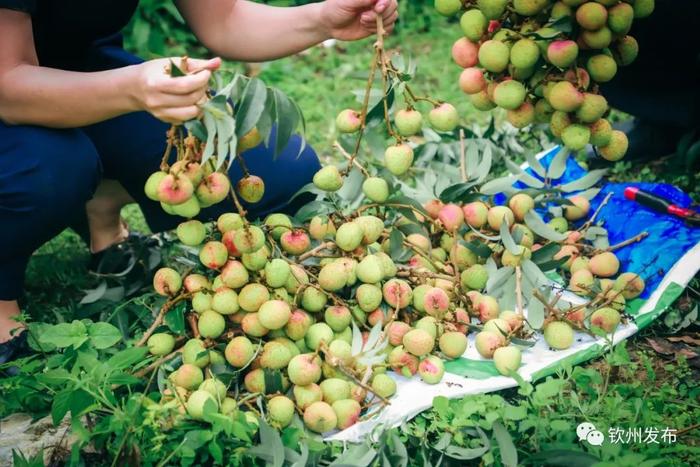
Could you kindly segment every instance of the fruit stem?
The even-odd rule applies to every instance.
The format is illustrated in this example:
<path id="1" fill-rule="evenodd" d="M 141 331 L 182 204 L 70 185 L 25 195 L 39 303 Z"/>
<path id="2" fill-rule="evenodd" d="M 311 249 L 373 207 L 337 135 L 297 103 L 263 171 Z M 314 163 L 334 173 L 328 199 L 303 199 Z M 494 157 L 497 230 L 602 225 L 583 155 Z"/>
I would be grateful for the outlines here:
<path id="1" fill-rule="evenodd" d="M 611 252 L 619 249 L 634 243 L 640 242 L 650 234 L 645 231 L 635 236 L 617 244 L 609 247 L 601 251 Z"/>
<path id="2" fill-rule="evenodd" d="M 249 223 L 246 217 L 247 212 L 243 207 L 240 202 L 237 196 L 233 187 L 232 185 L 230 189 L 230 194 L 233 200 L 235 206 L 245 225 L 249 225 Z"/>
<path id="3" fill-rule="evenodd" d="M 365 178 L 369 178 L 370 176 L 369 172 L 354 158 L 342 147 L 338 141 L 334 141 L 334 147 L 340 152 L 342 156 L 349 160 L 351 164 L 355 165 L 361 172 Z"/>
<path id="4" fill-rule="evenodd" d="M 520 265 L 515 265 L 516 289 L 516 293 L 517 311 L 519 315 L 523 316 L 524 314 L 523 302 L 522 287 L 522 271 Z"/>
<path id="5" fill-rule="evenodd" d="M 167 145 L 161 160 L 160 169 L 165 172 L 168 171 L 169 167 L 168 161 L 174 144 L 175 132 L 176 125 L 172 125 L 166 133 Z"/>
<path id="6" fill-rule="evenodd" d="M 325 242 L 310 250 L 303 254 L 298 257 L 298 262 L 302 262 L 308 258 L 316 256 L 316 254 L 325 249 L 330 249 L 334 247 L 336 243 L 330 242 Z"/>
<path id="7" fill-rule="evenodd" d="M 602 209 L 608 202 L 614 193 L 608 193 L 596 210 L 593 214 L 582 226 L 579 230 L 581 232 L 586 232 L 590 226 L 591 226 Z"/>
<path id="8" fill-rule="evenodd" d="M 464 130 L 460 129 L 459 133 L 460 143 L 460 166 L 461 178 L 464 183 L 468 180 L 467 176 L 466 163 L 466 158 L 465 137 Z"/>
<path id="9" fill-rule="evenodd" d="M 154 321 L 150 327 L 145 332 L 142 337 L 135 345 L 135 347 L 140 347 L 146 344 L 147 341 L 150 337 L 155 331 L 162 323 L 166 314 L 169 312 L 172 307 L 181 301 L 187 299 L 192 295 L 188 292 L 185 292 L 169 300 L 164 303 Z"/>
<path id="10" fill-rule="evenodd" d="M 151 372 L 157 368 L 161 365 L 171 360 L 180 353 L 181 353 L 181 349 L 177 349 L 172 352 L 171 353 L 160 358 L 151 364 L 144 368 L 134 373 L 133 376 L 139 378 L 143 377 Z"/>

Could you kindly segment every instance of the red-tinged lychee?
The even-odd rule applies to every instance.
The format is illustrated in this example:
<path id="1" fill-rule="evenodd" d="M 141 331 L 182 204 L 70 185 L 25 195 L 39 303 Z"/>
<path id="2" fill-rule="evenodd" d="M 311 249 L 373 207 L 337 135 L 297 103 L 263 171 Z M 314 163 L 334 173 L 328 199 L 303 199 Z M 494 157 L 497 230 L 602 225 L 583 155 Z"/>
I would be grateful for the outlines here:
<path id="1" fill-rule="evenodd" d="M 567 40 L 556 40 L 551 43 L 547 49 L 547 58 L 552 64 L 560 68 L 567 68 L 575 62 L 578 56 L 579 48 L 575 41 Z"/>
<path id="2" fill-rule="evenodd" d="M 478 44 L 471 41 L 465 37 L 464 37 L 457 40 L 452 47 L 452 58 L 456 64 L 463 68 L 474 67 L 478 62 L 478 52 L 479 48 Z"/>
<path id="3" fill-rule="evenodd" d="M 295 229 L 294 230 L 288 231 L 282 234 L 280 238 L 280 245 L 285 252 L 291 255 L 297 256 L 302 254 L 309 250 L 311 243 L 309 236 L 303 229 Z"/>
<path id="4" fill-rule="evenodd" d="M 361 412 L 361 406 L 355 399 L 342 399 L 334 402 L 332 406 L 337 418 L 337 429 L 343 430 L 357 423 Z"/>
<path id="5" fill-rule="evenodd" d="M 326 309 L 324 316 L 325 321 L 334 332 L 340 332 L 349 326 L 352 319 L 351 311 L 346 306 L 334 305 Z"/>
<path id="6" fill-rule="evenodd" d="M 450 300 L 446 292 L 442 289 L 436 287 L 426 292 L 423 303 L 425 311 L 428 314 L 435 317 L 442 317 L 449 310 Z"/>
<path id="7" fill-rule="evenodd" d="M 402 345 L 393 348 L 388 357 L 387 361 L 390 367 L 397 373 L 407 377 L 414 375 L 418 369 L 419 361 L 417 357 L 407 352 Z"/>
<path id="8" fill-rule="evenodd" d="M 524 316 L 521 314 L 514 311 L 506 310 L 501 312 L 498 316 L 498 318 L 506 322 L 509 326 L 510 330 L 514 332 L 522 328 L 524 321 Z"/>
<path id="9" fill-rule="evenodd" d="M 247 133 L 238 139 L 237 150 L 239 154 L 254 148 L 258 146 L 263 143 L 263 138 L 258 128 L 255 127 Z"/>
<path id="10" fill-rule="evenodd" d="M 398 308 L 400 309 L 405 308 L 411 303 L 412 295 L 412 289 L 408 283 L 400 279 L 391 279 L 385 283 L 382 289 L 384 299 L 390 307 L 395 309 Z"/>
<path id="11" fill-rule="evenodd" d="M 469 226 L 479 229 L 483 227 L 487 222 L 488 212 L 488 207 L 483 202 L 477 201 L 468 203 L 463 206 L 464 220 Z"/>
<path id="12" fill-rule="evenodd" d="M 241 328 L 246 335 L 253 337 L 262 337 L 268 334 L 269 330 L 260 323 L 257 311 L 252 313 L 246 313 L 243 317 L 241 321 Z"/>
<path id="13" fill-rule="evenodd" d="M 478 319 L 483 323 L 485 323 L 492 319 L 497 318 L 500 310 L 498 303 L 495 298 L 488 295 L 480 295 L 475 299 L 473 307 Z"/>
<path id="14" fill-rule="evenodd" d="M 615 281 L 612 289 L 620 293 L 627 300 L 633 299 L 639 296 L 645 290 L 645 281 L 637 274 L 629 272 L 626 272 L 619 275 Z"/>
<path id="15" fill-rule="evenodd" d="M 304 422 L 307 428 L 317 433 L 324 433 L 332 430 L 336 428 L 338 422 L 337 417 L 332 407 L 327 402 L 319 401 L 309 405 L 304 412 L 303 417 Z"/>
<path id="16" fill-rule="evenodd" d="M 336 118 L 336 127 L 340 133 L 344 133 L 348 134 L 358 132 L 362 125 L 362 115 L 356 111 L 351 109 L 346 109 L 341 111 Z"/>
<path id="17" fill-rule="evenodd" d="M 174 269 L 165 267 L 158 270 L 154 276 L 153 283 L 154 290 L 160 295 L 169 296 L 175 295 L 182 287 L 182 279 L 180 274 L 176 271 Z"/>
<path id="18" fill-rule="evenodd" d="M 188 390 L 195 390 L 203 381 L 203 372 L 199 367 L 192 364 L 185 363 L 176 370 L 172 375 L 173 384 Z"/>
<path id="19" fill-rule="evenodd" d="M 464 220 L 464 213 L 460 206 L 453 204 L 445 204 L 440 210 L 438 214 L 438 218 L 446 230 L 453 232 L 460 228 L 463 224 Z"/>
<path id="20" fill-rule="evenodd" d="M 393 321 L 387 325 L 385 329 L 385 333 L 389 341 L 390 345 L 397 346 L 402 344 L 404 335 L 412 329 L 407 323 L 399 321 Z"/>
<path id="21" fill-rule="evenodd" d="M 486 81 L 483 74 L 483 71 L 478 68 L 471 67 L 465 69 L 460 76 L 459 83 L 461 90 L 467 94 L 474 94 L 486 89 Z"/>
<path id="22" fill-rule="evenodd" d="M 175 174 L 169 174 L 163 177 L 158 185 L 157 192 L 158 198 L 161 202 L 166 203 L 172 206 L 184 203 L 192 197 L 194 191 L 194 187 L 191 181 L 183 174 L 173 175 Z"/>
<path id="23" fill-rule="evenodd" d="M 430 355 L 423 359 L 420 363 L 418 369 L 418 373 L 423 381 L 429 384 L 437 384 L 442 380 L 445 370 L 443 361 L 438 356 Z"/>
<path id="24" fill-rule="evenodd" d="M 205 177 L 197 187 L 196 191 L 196 195 L 199 202 L 203 207 L 211 206 L 224 200 L 229 195 L 231 186 L 228 176 L 219 172 L 214 172 Z"/>
<path id="25" fill-rule="evenodd" d="M 506 343 L 505 337 L 502 334 L 489 331 L 481 331 L 476 335 L 475 344 L 477 351 L 483 358 L 493 358 L 493 355 L 497 348 L 503 347 Z"/>
<path id="26" fill-rule="evenodd" d="M 592 314 L 590 320 L 591 326 L 594 330 L 597 329 L 609 334 L 615 331 L 619 324 L 621 319 L 620 313 L 616 309 L 609 307 L 605 307 L 597 310 Z"/>
<path id="27" fill-rule="evenodd" d="M 588 199 L 584 197 L 579 195 L 575 195 L 568 199 L 574 204 L 572 205 L 565 205 L 565 216 L 567 220 L 572 221 L 576 221 L 585 218 L 588 214 L 590 210 L 590 203 Z"/>
<path id="28" fill-rule="evenodd" d="M 295 385 L 304 386 L 318 382 L 321 377 L 321 370 L 320 359 L 313 354 L 308 353 L 295 356 L 289 361 L 287 369 L 290 381 Z"/>
<path id="29" fill-rule="evenodd" d="M 252 204 L 260 202 L 264 195 L 265 191 L 265 185 L 263 179 L 255 175 L 249 175 L 239 180 L 237 184 L 237 191 L 242 199 L 247 202 Z"/>
<path id="30" fill-rule="evenodd" d="M 524 193 L 518 193 L 511 198 L 508 203 L 510 208 L 513 213 L 515 219 L 522 223 L 526 214 L 534 208 L 534 202 L 533 198 L 529 195 Z"/>
<path id="31" fill-rule="evenodd" d="M 158 188 L 161 181 L 169 174 L 163 171 L 159 171 L 150 175 L 145 184 L 144 191 L 148 198 L 154 201 L 160 201 L 158 193 Z"/>
<path id="32" fill-rule="evenodd" d="M 224 354 L 227 362 L 236 368 L 241 368 L 247 365 L 252 359 L 255 354 L 255 347 L 251 341 L 245 336 L 236 336 L 226 346 Z"/>
<path id="33" fill-rule="evenodd" d="M 521 129 L 526 127 L 535 121 L 535 107 L 529 102 L 524 102 L 520 107 L 507 111 L 507 121 L 516 128 Z"/>
<path id="34" fill-rule="evenodd" d="M 620 266 L 619 260 L 613 252 L 605 252 L 594 255 L 591 259 L 589 265 L 590 272 L 599 277 L 611 277 L 617 274 Z"/>

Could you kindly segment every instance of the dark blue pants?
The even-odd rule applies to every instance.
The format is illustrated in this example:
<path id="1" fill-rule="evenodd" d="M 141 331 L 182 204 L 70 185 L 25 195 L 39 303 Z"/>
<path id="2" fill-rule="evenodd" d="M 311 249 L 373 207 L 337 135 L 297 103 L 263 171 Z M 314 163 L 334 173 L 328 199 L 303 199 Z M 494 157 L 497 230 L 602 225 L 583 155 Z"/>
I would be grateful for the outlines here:
<path id="1" fill-rule="evenodd" d="M 92 196 L 102 178 L 119 181 L 140 206 L 151 229 L 155 232 L 172 229 L 183 219 L 165 214 L 158 203 L 148 199 L 143 192 L 144 182 L 152 172 L 158 170 L 165 145 L 165 134 L 170 126 L 143 112 L 126 115 L 80 129 L 59 130 L 26 125 L 10 126 L 0 123 L 0 246 L 0 300 L 13 300 L 19 297 L 23 287 L 24 271 L 30 256 L 37 248 L 71 225 L 85 225 L 85 204 Z M 273 150 L 261 145 L 243 154 L 250 173 L 263 177 L 266 185 L 265 195 L 260 203 L 246 207 L 254 218 L 272 212 L 294 212 L 302 201 L 298 200 L 295 207 L 289 204 L 292 195 L 309 182 L 320 166 L 315 152 L 307 146 L 299 156 L 300 137 L 294 136 L 284 151 L 274 160 Z M 85 65 L 85 71 L 95 71 L 120 67 L 139 62 L 138 58 L 113 45 L 95 47 Z M 233 210 L 231 203 L 225 202 L 202 211 L 201 220 L 215 219 L 220 213 Z M 229 175 L 234 185 L 242 175 L 238 164 L 234 163 Z M 269 146 L 274 147 L 274 133 Z"/>

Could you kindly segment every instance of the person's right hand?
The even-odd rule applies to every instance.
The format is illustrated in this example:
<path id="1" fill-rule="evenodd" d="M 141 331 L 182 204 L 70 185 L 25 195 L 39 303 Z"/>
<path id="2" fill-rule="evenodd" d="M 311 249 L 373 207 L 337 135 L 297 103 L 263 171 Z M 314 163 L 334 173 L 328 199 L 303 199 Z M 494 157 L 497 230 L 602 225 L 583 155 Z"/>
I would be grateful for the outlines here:
<path id="1" fill-rule="evenodd" d="M 187 70 L 183 69 L 180 58 L 149 60 L 148 61 L 136 66 L 136 77 L 135 96 L 140 109 L 147 111 L 159 119 L 169 123 L 179 124 L 197 117 L 201 111 L 200 106 L 206 99 L 206 93 L 211 73 L 219 68 L 221 64 L 221 58 L 214 58 L 209 60 L 193 59 L 187 58 Z M 171 60 L 180 68 L 189 73 L 185 76 L 171 77 L 168 72 Z"/>

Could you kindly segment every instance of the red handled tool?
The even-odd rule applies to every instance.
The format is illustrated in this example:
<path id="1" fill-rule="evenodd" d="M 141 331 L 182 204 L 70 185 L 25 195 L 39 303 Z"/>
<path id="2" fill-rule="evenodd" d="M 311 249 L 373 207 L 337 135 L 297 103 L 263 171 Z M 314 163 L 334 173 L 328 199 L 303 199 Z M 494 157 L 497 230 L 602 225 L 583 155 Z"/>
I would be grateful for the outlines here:
<path id="1" fill-rule="evenodd" d="M 688 224 L 700 226 L 700 213 L 690 209 L 680 207 L 668 200 L 646 191 L 640 189 L 636 187 L 627 187 L 624 191 L 624 195 L 626 199 L 636 202 L 655 211 L 662 213 L 666 213 L 684 219 Z"/>

